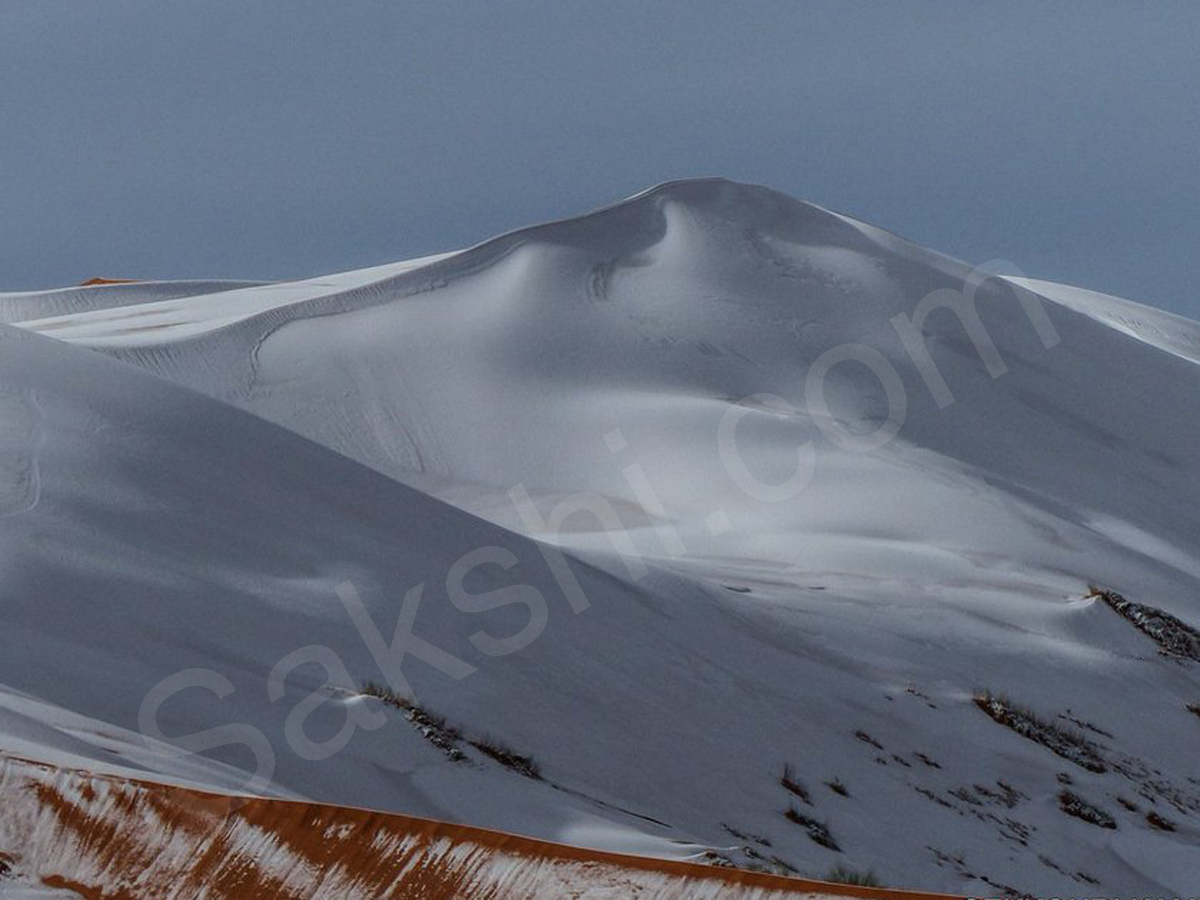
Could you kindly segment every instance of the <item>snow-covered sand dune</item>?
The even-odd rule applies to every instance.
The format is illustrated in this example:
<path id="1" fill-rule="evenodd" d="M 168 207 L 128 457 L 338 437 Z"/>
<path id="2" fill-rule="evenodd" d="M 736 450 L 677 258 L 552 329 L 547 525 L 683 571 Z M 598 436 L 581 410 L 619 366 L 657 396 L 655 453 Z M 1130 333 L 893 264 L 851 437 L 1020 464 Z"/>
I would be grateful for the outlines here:
<path id="1" fill-rule="evenodd" d="M 1192 884 L 1200 830 L 1197 662 L 1171 657 L 1087 589 L 1099 583 L 1200 628 L 1200 494 L 1195 465 L 1198 325 L 1132 304 L 1038 281 L 983 279 L 968 266 L 851 219 L 757 187 L 706 179 L 668 184 L 588 216 L 511 233 L 464 251 L 308 281 L 86 304 L 16 320 L 47 338 L 4 331 L 0 399 L 6 405 L 0 545 L 10 609 L 0 662 L 0 727 L 14 750 L 229 790 L 256 765 L 246 741 L 224 740 L 199 761 L 140 750 L 136 717 L 148 690 L 178 669 L 212 668 L 235 688 L 221 700 L 198 686 L 161 707 L 167 737 L 234 722 L 258 728 L 276 758 L 269 791 L 467 822 L 585 846 L 728 861 L 820 877 L 839 864 L 905 887 L 973 893 L 1182 893 Z M 413 631 L 473 668 L 461 679 L 411 657 L 403 669 L 423 702 L 461 732 L 457 762 L 394 709 L 331 687 L 304 727 L 328 741 L 351 713 L 388 716 L 325 760 L 303 760 L 285 740 L 289 713 L 324 679 L 315 661 L 296 668 L 277 701 L 267 695 L 270 669 L 290 652 L 315 643 L 332 648 L 353 682 L 383 678 L 336 590 L 348 580 L 389 640 L 407 590 L 425 583 Z M 490 734 L 539 762 L 542 779 L 522 777 L 470 744 Z M 493 610 L 446 583 L 464 555 L 491 546 L 467 573 L 465 592 L 518 590 Z M 952 310 L 921 311 L 972 286 L 979 320 L 968 330 Z M 1005 728 L 972 700 L 990 690 L 1021 711 Z M 480 651 L 479 634 L 537 637 L 507 656 Z M 576 591 L 548 546 L 565 546 Z"/>
<path id="2" fill-rule="evenodd" d="M 133 311 L 127 308 L 184 298 L 208 297 L 227 291 L 248 287 L 262 287 L 262 283 L 238 281 L 211 281 L 135 282 L 113 282 L 81 285 L 68 288 L 30 292 L 0 292 L 0 322 L 9 323 L 46 318 L 57 318 L 59 327 L 66 327 L 75 313 L 90 313 L 100 310 L 118 310 L 112 314 L 127 316 Z"/>
<path id="3" fill-rule="evenodd" d="M 1172 541 L 1200 531 L 1198 512 L 1176 499 L 1192 487 L 1192 431 L 1180 422 L 1200 375 L 1180 360 L 1150 353 L 1107 324 L 1045 303 L 1060 342 L 1047 349 L 1009 286 L 996 278 L 978 287 L 976 305 L 1005 373 L 993 379 L 952 312 L 935 312 L 924 322 L 925 342 L 953 404 L 940 409 L 891 322 L 935 290 L 961 290 L 972 276 L 970 268 L 833 213 L 757 188 L 718 181 L 672 183 L 590 216 L 513 233 L 462 253 L 330 278 L 156 304 L 151 327 L 133 327 L 115 310 L 26 323 L 29 328 L 72 342 L 97 347 L 281 424 L 377 469 L 514 527 L 523 525 L 506 493 L 521 483 L 546 512 L 560 498 L 585 488 L 619 500 L 631 527 L 655 517 L 632 490 L 622 469 L 636 461 L 679 530 L 692 556 L 748 556 L 811 565 L 832 525 L 860 572 L 863 558 L 882 551 L 861 544 L 862 515 L 893 522 L 906 511 L 903 537 L 928 547 L 953 540 L 972 553 L 987 554 L 999 530 L 1013 531 L 993 492 L 973 488 L 1003 480 L 1023 502 L 1032 491 L 1069 504 L 1088 529 L 1093 518 L 1116 517 Z M 820 438 L 804 395 L 806 373 L 822 352 L 850 343 L 869 346 L 897 369 L 907 404 L 901 437 L 875 454 L 852 453 Z M 779 396 L 799 411 L 782 421 L 760 409 L 743 423 L 746 464 L 764 481 L 781 482 L 795 471 L 795 446 L 814 440 L 819 472 L 795 503 L 764 505 L 733 484 L 716 450 L 721 419 L 735 401 L 763 392 Z M 852 361 L 830 370 L 825 391 L 830 410 L 851 432 L 872 433 L 894 407 L 867 366 Z M 847 482 L 877 501 L 890 492 L 901 509 L 867 510 L 846 498 Z M 720 506 L 735 529 L 712 542 L 703 518 Z M 977 498 L 957 515 L 946 509 L 945 492 Z M 614 453 L 603 437 L 618 428 L 625 447 Z M 830 509 L 847 509 L 846 524 Z"/>
<path id="4" fill-rule="evenodd" d="M 1200 363 L 1200 323 L 1171 313 L 1128 300 L 1076 287 L 1032 279 L 1020 278 L 1013 281 L 1066 307 L 1093 318 L 1123 333 L 1141 340 L 1148 344 L 1192 362 Z"/>

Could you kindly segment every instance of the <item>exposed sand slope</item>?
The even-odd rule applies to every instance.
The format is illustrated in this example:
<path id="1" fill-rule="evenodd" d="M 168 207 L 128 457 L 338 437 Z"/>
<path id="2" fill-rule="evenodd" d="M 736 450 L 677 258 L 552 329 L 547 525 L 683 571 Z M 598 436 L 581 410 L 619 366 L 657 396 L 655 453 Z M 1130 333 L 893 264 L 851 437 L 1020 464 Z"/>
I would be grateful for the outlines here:
<path id="1" fill-rule="evenodd" d="M 52 767 L 7 757 L 0 760 L 0 843 L 5 874 L 0 875 L 0 897 L 21 896 L 35 885 L 68 890 L 82 897 L 112 900 L 200 900 L 204 898 L 236 900 L 381 900 L 392 897 L 426 900 L 613 900 L 626 897 L 658 900 L 829 900 L 838 896 L 874 900 L 952 900 L 951 896 L 855 887 L 580 849 L 467 826 L 328 805 L 224 796 Z"/>

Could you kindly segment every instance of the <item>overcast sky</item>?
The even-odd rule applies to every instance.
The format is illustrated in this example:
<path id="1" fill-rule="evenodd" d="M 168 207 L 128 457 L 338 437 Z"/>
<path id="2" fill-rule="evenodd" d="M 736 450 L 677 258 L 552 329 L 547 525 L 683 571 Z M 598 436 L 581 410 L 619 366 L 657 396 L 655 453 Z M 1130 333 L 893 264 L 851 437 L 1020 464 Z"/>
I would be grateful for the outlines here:
<path id="1" fill-rule="evenodd" d="M 588 210 L 667 179 L 712 173 L 758 182 L 862 218 L 970 262 L 1004 257 L 1032 276 L 1069 281 L 1200 316 L 1200 4 L 1062 4 L 718 2 L 499 2 L 76 2 L 0 0 L 0 290 L 61 285 L 92 276 L 298 278 L 471 244 L 500 231 Z"/>

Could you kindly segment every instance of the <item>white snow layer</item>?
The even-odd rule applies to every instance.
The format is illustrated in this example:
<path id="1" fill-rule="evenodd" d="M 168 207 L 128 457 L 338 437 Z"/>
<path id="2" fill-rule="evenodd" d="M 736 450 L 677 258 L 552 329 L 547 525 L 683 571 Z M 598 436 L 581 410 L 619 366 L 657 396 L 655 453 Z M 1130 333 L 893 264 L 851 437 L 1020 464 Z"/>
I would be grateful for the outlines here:
<path id="1" fill-rule="evenodd" d="M 139 709 L 151 687 L 181 669 L 212 669 L 234 688 L 223 696 L 195 686 L 164 701 L 158 721 L 169 740 L 222 725 L 257 728 L 273 757 L 270 791 L 478 824 L 588 846 L 687 857 L 711 848 L 733 861 L 821 877 L 839 863 L 904 887 L 978 894 L 1170 894 L 1193 890 L 1200 807 L 1196 664 L 1173 659 L 1087 592 L 1095 582 L 1200 626 L 1200 490 L 1196 462 L 1200 325 L 1125 301 L 1038 281 L 987 279 L 973 295 L 993 356 L 948 308 L 933 311 L 914 331 L 943 383 L 939 388 L 892 320 L 973 281 L 970 267 L 853 220 L 754 186 L 707 180 L 671 183 L 582 218 L 514 232 L 465 251 L 321 279 L 56 310 L 1 332 L 0 560 L 6 593 L 0 682 L 28 701 L 0 703 L 0 742 L 223 789 L 264 755 L 252 738 L 210 740 L 202 759 L 134 751 Z M 288 653 L 316 643 L 335 652 L 353 683 L 384 677 L 336 591 L 349 580 L 387 642 L 409 589 L 424 584 L 412 631 L 467 664 L 455 677 L 410 655 L 402 668 L 423 703 L 463 732 L 464 761 L 453 761 L 395 710 L 330 687 L 303 724 L 310 741 L 330 741 L 357 707 L 387 716 L 326 759 L 303 759 L 286 740 L 289 714 L 328 678 L 315 661 L 294 668 L 279 699 L 268 696 L 268 673 Z M 987 717 L 971 698 L 988 690 L 1094 742 L 1109 764 L 1091 773 Z M 543 779 L 524 778 L 469 746 L 489 734 L 539 763 Z M 1066 788 L 1114 816 L 1115 830 L 1065 815 L 1057 797 Z M 544 607 L 545 628 L 524 648 L 501 656 L 487 639 L 526 635 Z M 465 581 L 470 598 L 446 585 L 457 561 L 485 547 Z M 830 829 L 837 851 L 782 814 L 790 807 Z M 571 589 L 554 554 L 528 534 L 565 548 L 580 591 Z M 803 490 L 769 490 L 796 477 L 798 459 L 813 466 Z M 598 516 L 570 505 L 614 510 L 627 544 Z M 891 441 L 867 439 L 896 418 L 903 395 L 903 422 Z M 834 359 L 821 391 L 811 392 L 813 364 Z M 808 801 L 779 784 L 788 763 Z"/>

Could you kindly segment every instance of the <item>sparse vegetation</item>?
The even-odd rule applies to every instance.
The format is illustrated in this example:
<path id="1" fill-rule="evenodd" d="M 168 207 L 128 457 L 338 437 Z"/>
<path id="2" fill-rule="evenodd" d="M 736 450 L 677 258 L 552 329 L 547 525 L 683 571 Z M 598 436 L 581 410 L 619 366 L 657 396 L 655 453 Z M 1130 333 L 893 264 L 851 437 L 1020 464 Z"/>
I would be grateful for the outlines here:
<path id="1" fill-rule="evenodd" d="M 975 785 L 976 791 L 993 801 L 1011 809 L 1027 796 L 1005 781 L 997 779 L 996 784 L 999 791 L 994 791 L 979 785 Z"/>
<path id="2" fill-rule="evenodd" d="M 1113 739 L 1114 735 L 1110 732 L 1092 723 L 1073 714 L 1072 710 L 1067 709 L 1065 713 L 1058 714 L 1058 717 L 1085 731 L 1090 732 L 1102 737 Z"/>
<path id="3" fill-rule="evenodd" d="M 418 704 L 413 700 L 397 693 L 388 686 L 367 681 L 362 684 L 361 693 L 375 697 L 387 705 L 401 711 L 416 731 L 453 761 L 462 761 L 467 758 L 458 745 L 462 738 L 460 731 L 448 723 L 444 717 Z"/>
<path id="4" fill-rule="evenodd" d="M 941 769 L 941 765 L 935 760 L 923 752 L 916 752 L 913 756 L 926 766 L 932 768 Z"/>
<path id="5" fill-rule="evenodd" d="M 953 808 L 952 804 L 948 802 L 930 789 L 920 786 L 915 786 L 914 789 L 927 799 L 945 808 Z"/>
<path id="6" fill-rule="evenodd" d="M 521 755 L 500 741 L 490 736 L 470 740 L 471 745 L 485 755 L 504 766 L 526 777 L 537 780 L 542 778 L 538 764 L 529 756 Z"/>
<path id="7" fill-rule="evenodd" d="M 914 686 L 909 685 L 906 689 L 906 694 L 922 699 L 930 709 L 938 709 L 936 704 L 923 692 Z"/>
<path id="8" fill-rule="evenodd" d="M 738 829 L 726 823 L 721 823 L 723 829 L 732 836 L 742 841 L 751 840 L 761 846 L 767 847 L 771 847 L 771 841 L 766 837 Z"/>
<path id="9" fill-rule="evenodd" d="M 743 870 L 775 875 L 791 875 L 798 874 L 798 870 L 790 864 L 776 856 L 768 858 L 754 851 L 750 848 L 742 848 L 742 852 L 749 857 L 748 861 L 737 863 L 736 867 Z"/>
<path id="10" fill-rule="evenodd" d="M 725 868 L 738 868 L 733 861 L 726 856 L 714 850 L 708 849 L 700 857 L 701 861 L 709 865 Z"/>
<path id="11" fill-rule="evenodd" d="M 408 712 L 409 721 L 429 741 L 444 752 L 450 758 L 455 761 L 465 760 L 465 756 L 457 745 L 461 737 L 460 731 L 449 725 L 443 717 L 421 707 L 413 707 Z"/>
<path id="12" fill-rule="evenodd" d="M 789 764 L 785 764 L 779 779 L 779 783 L 783 788 L 797 797 L 807 805 L 812 805 L 811 797 L 805 786 L 797 780 L 793 767 Z"/>
<path id="13" fill-rule="evenodd" d="M 949 795 L 954 798 L 969 805 L 976 806 L 983 806 L 982 801 L 973 794 L 969 788 L 961 787 L 948 791 Z"/>
<path id="14" fill-rule="evenodd" d="M 1176 617 L 1160 609 L 1130 601 L 1117 592 L 1091 586 L 1089 596 L 1097 598 L 1153 640 L 1165 655 L 1196 661 L 1200 661 L 1200 631 Z"/>
<path id="15" fill-rule="evenodd" d="M 1098 748 L 1082 734 L 1049 721 L 1043 720 L 1030 710 L 1019 706 L 1004 696 L 985 692 L 974 697 L 975 704 L 996 722 L 1009 728 L 1018 734 L 1045 747 L 1057 755 L 1091 772 L 1103 773 L 1108 771 Z"/>
<path id="16" fill-rule="evenodd" d="M 879 750 L 884 750 L 883 745 L 876 740 L 869 734 L 863 730 L 859 730 L 855 732 L 855 737 L 861 741 Z"/>
<path id="17" fill-rule="evenodd" d="M 832 791 L 837 794 L 844 797 L 849 797 L 848 787 L 838 778 L 834 778 L 833 780 L 825 782 L 826 786 Z"/>
<path id="18" fill-rule="evenodd" d="M 1189 703 L 1186 708 L 1191 712 L 1200 718 L 1200 703 Z"/>
<path id="19" fill-rule="evenodd" d="M 1154 828 L 1162 831 L 1171 832 L 1177 831 L 1175 824 L 1155 811 L 1149 811 L 1146 815 L 1146 821 Z"/>
<path id="20" fill-rule="evenodd" d="M 461 731 L 450 723 L 442 716 L 397 693 L 388 686 L 367 681 L 362 684 L 361 693 L 377 698 L 386 704 L 403 712 L 410 723 L 419 733 L 454 761 L 463 761 L 468 758 L 459 745 L 464 740 L 489 758 L 526 777 L 538 780 L 542 778 L 538 764 L 530 757 L 518 753 L 497 739 L 486 735 L 479 738 L 465 738 Z"/>
<path id="21" fill-rule="evenodd" d="M 1002 780 L 998 780 L 995 788 L 979 784 L 952 789 L 947 792 L 949 796 L 971 806 L 981 807 L 991 805 L 1013 809 L 1023 800 L 1028 798 L 1022 792 Z"/>
<path id="22" fill-rule="evenodd" d="M 835 852 L 840 852 L 840 847 L 825 824 L 809 817 L 798 811 L 794 806 L 790 806 L 784 814 L 785 818 L 804 829 L 812 841 Z"/>
<path id="23" fill-rule="evenodd" d="M 779 874 L 773 867 L 763 862 L 749 861 L 736 866 L 741 870 L 766 874 Z"/>
<path id="24" fill-rule="evenodd" d="M 1063 790 L 1058 796 L 1060 808 L 1066 813 L 1096 826 L 1108 829 L 1117 829 L 1117 824 L 1114 818 L 1106 812 L 1073 792 Z"/>
<path id="25" fill-rule="evenodd" d="M 825 877 L 826 881 L 857 886 L 882 887 L 881 883 L 870 870 L 862 872 L 848 868 L 839 864 L 832 869 Z"/>
<path id="26" fill-rule="evenodd" d="M 793 874 L 798 874 L 798 869 L 793 865 L 777 856 L 772 856 L 770 861 L 781 870 L 786 873 Z"/>
<path id="27" fill-rule="evenodd" d="M 362 683 L 361 694 L 372 696 L 395 708 L 407 711 L 414 705 L 412 700 L 397 693 L 389 686 L 379 684 L 368 680 Z"/>

